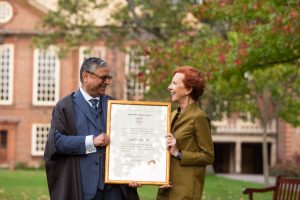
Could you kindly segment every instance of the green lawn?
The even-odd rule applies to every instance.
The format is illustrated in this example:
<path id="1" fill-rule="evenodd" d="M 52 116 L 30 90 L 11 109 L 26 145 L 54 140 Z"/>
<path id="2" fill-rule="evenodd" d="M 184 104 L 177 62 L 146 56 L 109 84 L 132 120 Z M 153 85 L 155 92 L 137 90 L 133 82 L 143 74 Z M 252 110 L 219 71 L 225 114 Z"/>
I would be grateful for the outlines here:
<path id="1" fill-rule="evenodd" d="M 42 200 L 49 199 L 48 195 L 46 179 L 44 171 L 40 170 L 19 170 L 11 171 L 2 169 L 0 172 L 0 200 Z M 247 182 L 226 179 L 226 178 L 214 176 L 207 176 L 206 179 L 204 192 L 203 196 L 203 200 L 247 200 L 247 196 L 242 194 L 242 188 L 251 186 L 254 187 L 261 187 L 261 185 Z M 144 186 L 138 189 L 141 200 L 154 200 L 156 196 L 157 190 L 157 186 Z M 266 195 L 264 194 L 262 195 L 253 196 L 255 200 L 267 200 L 271 199 L 271 194 Z"/>
<path id="2" fill-rule="evenodd" d="M 12 171 L 0 169 L 0 199 L 3 200 L 42 200 L 49 199 L 48 196 L 47 184 L 45 174 L 45 172 L 41 170 L 18 170 Z"/>
<path id="3" fill-rule="evenodd" d="M 257 188 L 264 187 L 260 184 L 259 184 L 248 182 L 233 180 L 221 177 L 209 175 L 210 176 L 206 176 L 206 178 L 203 196 L 202 195 L 202 200 L 248 200 L 248 196 L 242 194 L 242 192 L 243 188 L 248 187 L 259 187 Z M 144 186 L 141 188 L 139 188 L 139 194 L 142 200 L 154 200 L 157 192 L 157 187 L 155 186 Z M 267 193 L 263 194 L 255 194 L 254 196 L 254 200 L 268 200 L 272 199 L 272 194 L 270 193 Z"/>

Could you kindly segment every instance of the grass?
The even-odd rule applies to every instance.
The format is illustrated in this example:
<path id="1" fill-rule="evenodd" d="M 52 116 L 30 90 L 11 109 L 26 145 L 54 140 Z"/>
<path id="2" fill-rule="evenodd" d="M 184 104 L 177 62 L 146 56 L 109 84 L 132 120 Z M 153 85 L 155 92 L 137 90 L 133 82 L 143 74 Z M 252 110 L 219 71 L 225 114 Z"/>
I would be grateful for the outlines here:
<path id="1" fill-rule="evenodd" d="M 46 180 L 45 172 L 41 170 L 19 170 L 11 171 L 2 169 L 0 172 L 0 199 L 3 200 L 44 200 L 49 199 Z M 262 185 L 249 182 L 240 181 L 227 179 L 222 177 L 214 176 L 206 176 L 205 186 L 202 200 L 246 200 L 249 198 L 247 196 L 242 194 L 242 189 L 245 187 L 262 187 Z M 144 186 L 138 190 L 141 200 L 153 200 L 156 198 L 157 190 L 158 186 Z M 264 194 L 254 195 L 254 200 L 267 200 L 272 199 L 271 193 Z"/>
<path id="2" fill-rule="evenodd" d="M 264 186 L 261 184 L 254 183 L 250 182 L 233 180 L 222 177 L 214 176 L 206 176 L 204 191 L 202 199 L 205 200 L 248 200 L 248 196 L 243 194 L 242 193 L 243 188 L 248 187 L 260 188 Z M 268 200 L 272 199 L 272 193 L 263 193 L 261 194 L 255 194 L 254 197 L 255 200 Z"/>
<path id="3" fill-rule="evenodd" d="M 242 181 L 232 180 L 226 178 L 210 175 L 205 177 L 206 178 L 204 190 L 202 198 L 202 200 L 248 200 L 248 196 L 247 195 L 243 195 L 242 192 L 243 188 L 248 187 L 254 187 L 259 188 L 264 187 L 260 184 L 249 182 Z M 144 186 L 141 188 L 139 188 L 139 195 L 141 199 L 142 200 L 154 200 L 156 196 L 157 192 L 157 186 Z M 254 194 L 254 199 L 257 200 L 268 200 L 272 199 L 272 193 L 265 193 L 263 194 Z"/>
<path id="4" fill-rule="evenodd" d="M 0 169 L 0 199 L 3 200 L 44 200 L 49 199 L 46 179 L 45 172 L 41 170 L 17 170 L 13 171 Z"/>

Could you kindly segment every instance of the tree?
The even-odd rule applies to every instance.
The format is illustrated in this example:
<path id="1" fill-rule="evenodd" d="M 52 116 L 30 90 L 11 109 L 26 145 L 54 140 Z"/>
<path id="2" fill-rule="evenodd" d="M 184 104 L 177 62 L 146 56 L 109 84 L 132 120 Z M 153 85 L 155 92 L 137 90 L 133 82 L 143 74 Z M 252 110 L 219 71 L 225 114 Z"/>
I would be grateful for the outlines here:
<path id="1" fill-rule="evenodd" d="M 34 44 L 39 48 L 45 48 L 49 46 L 54 44 L 59 47 L 59 55 L 62 57 L 66 56 L 66 53 L 71 49 L 78 46 L 83 43 L 87 43 L 89 44 L 102 37 L 101 31 L 99 31 L 99 27 L 95 27 L 95 20 L 92 16 L 92 10 L 101 10 L 107 6 L 107 0 L 59 0 L 57 2 L 57 10 L 49 10 L 47 14 L 37 26 L 37 28 L 43 32 L 41 34 L 36 36 L 33 40 Z"/>
<path id="2" fill-rule="evenodd" d="M 264 166 L 263 169 L 265 177 L 265 185 L 269 184 L 269 167 L 267 152 L 267 128 L 273 120 L 280 118 L 294 125 L 299 125 L 300 93 L 299 89 L 300 83 L 300 69 L 298 65 L 290 64 L 280 64 L 265 68 L 260 68 L 254 69 L 241 75 L 239 69 L 231 73 L 231 75 L 225 78 L 218 75 L 213 79 L 214 83 L 211 85 L 213 93 L 222 99 L 225 104 L 224 106 L 226 111 L 230 113 L 235 112 L 250 113 L 252 118 L 258 120 L 263 130 L 263 162 Z"/>
<path id="3" fill-rule="evenodd" d="M 263 128 L 263 167 L 265 178 L 265 185 L 269 184 L 268 178 L 269 174 L 268 167 L 266 135 L 266 128 L 272 119 L 280 118 L 294 125 L 299 125 L 299 115 L 300 97 L 298 89 L 300 85 L 299 80 L 300 73 L 298 60 L 300 55 L 299 50 L 300 45 L 299 31 L 300 33 L 299 14 L 297 9 L 300 6 L 299 1 L 237 1 L 225 0 L 220 2 L 213 1 L 199 8 L 200 17 L 205 18 L 209 21 L 217 22 L 222 24 L 220 31 L 224 39 L 220 41 L 218 45 L 225 47 L 217 49 L 218 54 L 219 64 L 216 61 L 218 72 L 214 74 L 213 83 L 213 87 L 224 102 L 226 102 L 226 111 L 240 111 L 249 112 L 254 117 L 258 117 Z M 219 90 L 223 87 L 222 91 Z"/>
<path id="4" fill-rule="evenodd" d="M 166 88 L 170 81 L 170 73 L 176 66 L 185 65 L 191 65 L 199 68 L 208 79 L 207 89 L 202 101 L 212 119 L 220 118 L 223 112 L 231 113 L 238 111 L 250 113 L 254 117 L 259 118 L 264 129 L 271 120 L 278 117 L 294 125 L 299 124 L 299 85 L 300 29 L 299 0 L 264 0 L 260 1 L 250 0 L 208 0 L 201 4 L 194 0 L 127 0 L 125 4 L 119 4 L 115 6 L 115 11 L 111 13 L 112 23 L 104 27 L 97 27 L 88 14 L 90 10 L 102 9 L 105 5 L 102 0 L 79 0 L 59 0 L 58 10 L 50 12 L 44 20 L 44 29 L 53 31 L 36 40 L 40 46 L 57 43 L 62 45 L 62 49 L 93 41 L 100 37 L 106 40 L 108 44 L 121 48 L 129 44 L 134 44 L 133 48 L 138 49 L 149 59 L 144 67 L 146 79 L 150 87 L 146 99 L 162 99 L 167 98 Z M 265 184 L 268 185 L 268 168 L 266 143 L 264 142 L 263 152 Z"/>

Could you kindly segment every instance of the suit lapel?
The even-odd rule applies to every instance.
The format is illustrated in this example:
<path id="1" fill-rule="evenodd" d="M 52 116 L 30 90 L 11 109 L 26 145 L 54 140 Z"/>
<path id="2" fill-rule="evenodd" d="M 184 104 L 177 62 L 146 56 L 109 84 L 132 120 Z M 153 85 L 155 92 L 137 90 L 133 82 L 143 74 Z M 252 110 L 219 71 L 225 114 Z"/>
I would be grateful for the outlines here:
<path id="1" fill-rule="evenodd" d="M 178 111 L 174 111 L 173 113 L 172 111 L 171 120 L 171 132 L 173 133 L 174 132 L 174 128 L 176 123 L 175 122 L 177 121 L 178 117 Z"/>
<path id="2" fill-rule="evenodd" d="M 177 118 L 176 120 L 176 115 L 178 112 L 178 110 L 173 112 L 172 115 L 172 122 L 173 126 L 172 128 L 172 132 L 175 132 L 176 128 L 183 122 L 186 117 L 192 113 L 193 113 L 193 110 L 197 109 L 198 105 L 197 102 L 195 102 L 187 106 L 184 112 L 177 117 Z"/>
<path id="3" fill-rule="evenodd" d="M 101 130 L 101 128 L 96 122 L 96 120 L 91 111 L 90 105 L 86 101 L 80 91 L 78 90 L 74 95 L 74 102 L 76 105 L 78 107 L 97 129 Z"/>
<path id="4" fill-rule="evenodd" d="M 177 113 L 177 111 L 173 111 L 175 112 L 172 112 L 171 117 L 171 121 L 173 124 L 173 121 Z"/>
<path id="5" fill-rule="evenodd" d="M 171 126 L 172 132 L 175 132 L 177 125 L 178 127 L 178 123 L 180 120 L 178 119 L 182 118 L 182 114 L 180 114 L 180 110 L 179 109 L 181 108 L 177 108 L 177 110 L 173 111 L 172 114 L 171 118 L 171 122 L 172 128 Z"/>
<path id="6" fill-rule="evenodd" d="M 103 112 L 99 114 L 103 115 L 102 116 L 102 120 L 103 119 L 101 123 L 103 124 L 104 130 L 106 133 L 106 122 L 107 118 L 106 120 L 107 116 L 107 100 L 108 102 L 107 96 L 101 96 L 101 106 L 102 110 L 99 112 Z"/>

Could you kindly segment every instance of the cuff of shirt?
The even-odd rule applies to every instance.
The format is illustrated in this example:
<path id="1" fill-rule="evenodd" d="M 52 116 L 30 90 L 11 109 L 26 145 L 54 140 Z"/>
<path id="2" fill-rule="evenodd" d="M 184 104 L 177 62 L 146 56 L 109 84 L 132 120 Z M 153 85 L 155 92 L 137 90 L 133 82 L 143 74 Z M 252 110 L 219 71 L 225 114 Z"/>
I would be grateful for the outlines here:
<path id="1" fill-rule="evenodd" d="M 180 150 L 179 150 L 176 156 L 174 157 L 178 160 L 181 160 L 182 158 L 182 154 Z"/>
<path id="2" fill-rule="evenodd" d="M 86 154 L 88 154 L 93 153 L 97 151 L 95 145 L 94 147 L 93 138 L 95 136 L 91 135 L 87 135 L 89 136 L 86 136 L 85 140 Z"/>

